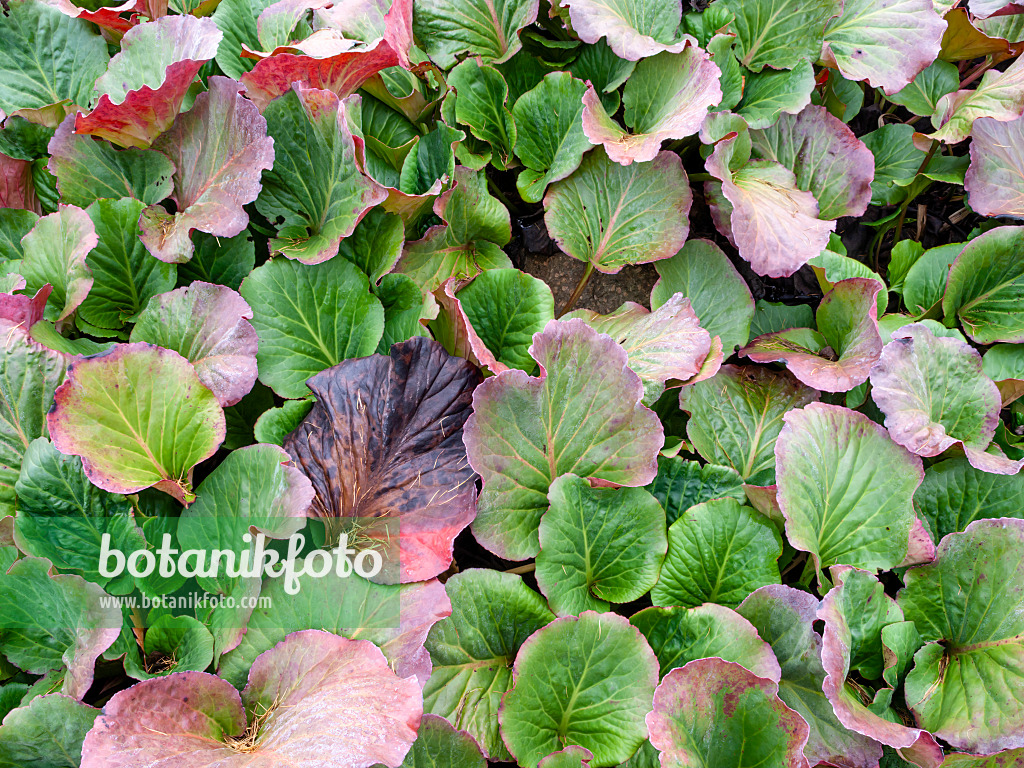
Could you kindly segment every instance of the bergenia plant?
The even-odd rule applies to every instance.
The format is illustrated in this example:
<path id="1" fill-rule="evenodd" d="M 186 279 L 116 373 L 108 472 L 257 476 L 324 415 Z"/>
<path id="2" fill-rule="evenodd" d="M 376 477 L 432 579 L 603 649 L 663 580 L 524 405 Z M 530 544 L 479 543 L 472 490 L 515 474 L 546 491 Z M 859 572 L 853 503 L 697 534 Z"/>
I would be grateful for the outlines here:
<path id="1" fill-rule="evenodd" d="M 1024 753 L 1024 4 L 999 0 L 0 0 L 0 768 L 488 768 L 1020 768 Z"/>

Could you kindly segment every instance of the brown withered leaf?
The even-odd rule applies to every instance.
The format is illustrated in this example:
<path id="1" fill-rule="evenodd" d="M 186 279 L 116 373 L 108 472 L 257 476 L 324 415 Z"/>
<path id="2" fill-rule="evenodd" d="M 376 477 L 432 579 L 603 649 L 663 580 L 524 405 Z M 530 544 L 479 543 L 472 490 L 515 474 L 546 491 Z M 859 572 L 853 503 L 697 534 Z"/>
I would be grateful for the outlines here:
<path id="1" fill-rule="evenodd" d="M 306 418 L 285 440 L 284 447 L 313 483 L 316 494 L 311 511 L 326 518 L 398 519 L 401 582 L 421 581 L 437 575 L 451 564 L 454 537 L 473 520 L 476 508 L 476 475 L 469 465 L 462 438 L 463 426 L 470 414 L 473 391 L 483 378 L 475 366 L 462 358 L 450 356 L 435 340 L 416 337 L 393 346 L 389 357 L 377 355 L 345 361 L 310 378 L 308 385 L 318 401 Z"/>

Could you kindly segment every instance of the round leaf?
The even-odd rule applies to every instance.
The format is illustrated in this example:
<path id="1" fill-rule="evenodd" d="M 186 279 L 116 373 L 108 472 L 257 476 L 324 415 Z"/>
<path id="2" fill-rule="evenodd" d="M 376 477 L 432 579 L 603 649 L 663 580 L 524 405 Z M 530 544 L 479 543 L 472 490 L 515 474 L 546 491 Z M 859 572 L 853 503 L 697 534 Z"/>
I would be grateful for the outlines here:
<path id="1" fill-rule="evenodd" d="M 924 479 L 914 495 L 914 505 L 935 539 L 939 540 L 951 533 L 962 532 L 973 520 L 989 518 L 1024 518 L 1024 474 L 1006 475 L 994 474 L 973 468 L 964 456 L 935 463 L 926 469 Z"/>
<path id="2" fill-rule="evenodd" d="M 999 227 L 981 235 L 967 244 L 951 266 L 942 308 L 947 317 L 957 316 L 970 338 L 981 344 L 990 344 L 994 342 L 1024 342 L 1024 321 L 1018 309 L 1020 301 L 1024 300 L 1024 266 L 1017 257 L 1024 245 L 1024 227 Z"/>

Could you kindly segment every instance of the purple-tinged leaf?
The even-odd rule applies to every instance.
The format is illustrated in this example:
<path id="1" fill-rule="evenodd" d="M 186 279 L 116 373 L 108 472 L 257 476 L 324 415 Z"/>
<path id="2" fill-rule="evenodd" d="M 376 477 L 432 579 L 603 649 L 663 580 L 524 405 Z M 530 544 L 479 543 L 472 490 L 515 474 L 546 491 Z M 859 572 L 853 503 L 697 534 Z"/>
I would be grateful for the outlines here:
<path id="1" fill-rule="evenodd" d="M 239 94 L 239 85 L 233 80 L 217 76 L 209 78 L 209 90 L 198 96 L 192 109 L 176 119 L 173 127 L 155 142 L 154 147 L 168 156 L 178 170 L 175 174 L 173 199 L 178 211 L 172 215 L 158 205 L 151 206 L 144 211 L 140 224 L 143 242 L 153 255 L 165 262 L 180 263 L 190 260 L 193 252 L 190 233 L 195 229 L 220 237 L 235 237 L 248 225 L 248 217 L 242 206 L 254 201 L 260 192 L 260 173 L 272 167 L 274 159 L 273 140 L 267 136 L 267 123 L 254 105 Z"/>
<path id="2" fill-rule="evenodd" d="M 636 488 L 650 483 L 657 474 L 656 456 L 665 439 L 658 416 L 641 405 L 643 387 L 641 379 L 629 368 L 627 352 L 608 336 L 596 332 L 582 320 L 550 321 L 542 333 L 535 334 L 529 353 L 540 364 L 540 376 L 532 377 L 514 368 L 481 383 L 473 397 L 473 415 L 467 420 L 464 437 L 470 463 L 484 481 L 472 532 L 481 543 L 496 554 L 514 560 L 529 558 L 539 551 L 537 532 L 540 518 L 549 505 L 547 496 L 550 484 L 559 476 L 571 472 L 583 478 L 594 478 Z"/>
<path id="3" fill-rule="evenodd" d="M 0 646 L 8 661 L 29 674 L 42 675 L 52 671 L 61 671 L 63 678 L 61 692 L 81 700 L 93 684 L 95 660 L 119 637 L 122 620 L 118 606 L 106 604 L 103 588 L 76 575 L 50 575 L 51 562 L 42 558 L 26 557 L 17 561 L 6 573 L 0 572 Z"/>
<path id="4" fill-rule="evenodd" d="M 669 673 L 658 687 L 654 695 L 653 710 L 646 718 L 652 744 L 661 752 L 660 759 L 662 768 L 685 768 L 698 765 L 734 766 L 761 765 L 773 768 L 806 768 L 807 762 L 803 755 L 809 732 L 807 723 L 778 698 L 778 687 L 775 682 L 758 677 L 740 665 L 717 658 L 707 658 L 693 661 Z"/>
<path id="5" fill-rule="evenodd" d="M 961 444 L 971 464 L 980 470 L 1002 474 L 1016 474 L 1024 464 L 987 452 L 997 429 L 1001 399 L 997 385 L 983 373 L 981 355 L 964 341 L 951 337 L 937 337 L 923 324 L 911 324 L 893 332 L 893 341 L 886 345 L 877 364 L 871 372 L 872 397 L 886 417 L 885 424 L 893 440 L 920 456 L 937 456 L 954 445 Z"/>
<path id="6" fill-rule="evenodd" d="M 949 753 L 943 763 L 943 768 L 1017 768 L 1024 763 L 1024 748 L 1003 751 L 990 756 L 961 753 Z"/>
<path id="7" fill-rule="evenodd" d="M 832 571 L 836 586 L 826 594 L 816 614 L 825 624 L 821 653 L 822 665 L 826 673 L 823 683 L 823 691 L 832 704 L 836 716 L 845 727 L 899 750 L 923 768 L 938 768 L 943 758 L 942 750 L 931 734 L 924 730 L 906 726 L 877 714 L 864 704 L 856 691 L 845 684 L 856 655 L 870 656 L 872 651 L 879 656 L 870 663 L 881 663 L 881 639 L 879 633 L 882 625 L 902 621 L 902 612 L 882 590 L 881 585 L 869 574 L 850 568 L 837 568 Z M 861 587 L 852 599 L 847 599 L 845 592 Z"/>
<path id="8" fill-rule="evenodd" d="M 778 485 L 778 500 L 785 519 L 787 539 L 795 548 L 808 552 L 819 571 L 835 564 L 853 565 L 865 569 L 890 569 L 898 566 L 908 554 L 911 531 L 917 518 L 912 505 L 913 494 L 923 478 L 922 460 L 891 440 L 884 429 L 859 412 L 823 403 L 813 403 L 802 409 L 790 411 L 784 416 L 785 424 L 775 445 Z"/>
<path id="9" fill-rule="evenodd" d="M 115 493 L 132 493 L 154 486 L 186 504 L 195 499 L 190 486 L 193 466 L 212 456 L 225 437 L 225 416 L 213 393 L 202 384 L 192 365 L 178 353 L 143 343 L 119 344 L 103 355 L 77 360 L 69 367 L 67 379 L 56 391 L 56 403 L 47 418 L 53 444 L 61 453 L 82 456 L 84 472 L 96 486 Z"/>
<path id="10" fill-rule="evenodd" d="M 62 321 L 69 317 L 85 299 L 93 285 L 93 274 L 86 262 L 86 256 L 99 244 L 93 221 L 85 211 L 74 206 L 61 205 L 56 212 L 40 218 L 32 229 L 22 239 L 23 257 L 19 270 L 25 279 L 27 290 L 38 291 L 48 284 L 53 287 L 52 304 L 56 311 L 51 319 Z"/>
<path id="11" fill-rule="evenodd" d="M 1016 9 L 1017 5 L 1009 0 L 969 0 L 966 4 L 971 13 L 979 18 L 987 18 L 997 14 L 1004 9 L 1012 12 Z"/>
<path id="12" fill-rule="evenodd" d="M 698 132 L 710 107 L 721 102 L 720 72 L 707 53 L 692 44 L 679 54 L 665 52 L 641 61 L 626 84 L 623 97 L 625 122 L 630 130 L 623 130 L 606 111 L 594 86 L 589 86 L 583 97 L 584 108 L 582 115 L 583 130 L 593 144 L 603 144 L 609 158 L 623 165 L 654 160 L 664 140 L 685 138 Z"/>
<path id="13" fill-rule="evenodd" d="M 235 404 L 252 389 L 257 377 L 256 353 L 258 344 L 256 332 L 248 321 L 254 316 L 251 308 L 238 293 L 224 286 L 196 281 L 188 286 L 154 297 L 138 317 L 129 339 L 133 342 L 145 342 L 178 352 L 192 363 L 201 382 L 212 391 L 220 404 L 225 407 Z"/>
<path id="14" fill-rule="evenodd" d="M 147 147 L 175 121 L 187 92 L 202 65 L 214 57 L 223 34 L 211 19 L 188 16 L 167 16 L 134 27 L 125 33 L 120 52 L 111 59 L 107 72 L 95 82 L 100 97 L 93 111 L 75 118 L 75 133 L 99 136 L 123 147 Z"/>
<path id="15" fill-rule="evenodd" d="M 0 321 L 19 327 L 28 332 L 35 323 L 43 319 L 43 313 L 48 299 L 52 291 L 52 285 L 46 284 L 37 291 L 33 297 L 15 293 L 0 293 Z M 11 290 L 19 290 L 25 287 L 25 280 L 19 276 L 15 276 L 20 284 L 20 288 L 16 285 Z"/>
<path id="16" fill-rule="evenodd" d="M 135 768 L 159 765 L 172 758 L 176 768 L 233 768 L 291 765 L 313 768 L 366 768 L 380 762 L 392 768 L 398 768 L 413 742 L 422 714 L 422 700 L 416 680 L 397 678 L 378 649 L 366 641 L 356 641 L 311 629 L 294 633 L 255 660 L 241 698 L 233 685 L 215 676 L 200 672 L 182 672 L 145 681 L 112 696 L 83 744 L 82 768 Z"/>
<path id="17" fill-rule="evenodd" d="M 835 65 L 847 80 L 867 80 L 870 86 L 883 89 L 887 95 L 894 94 L 912 82 L 917 75 L 934 61 L 939 54 L 946 25 L 930 0 L 845 0 L 842 14 L 826 26 L 823 59 Z"/>
<path id="18" fill-rule="evenodd" d="M 569 746 L 564 749 L 552 753 L 539 761 L 538 768 L 588 768 L 594 755 L 588 750 L 577 746 Z"/>
<path id="19" fill-rule="evenodd" d="M 649 404 L 657 400 L 669 380 L 688 382 L 698 375 L 711 350 L 711 336 L 701 327 L 688 299 L 681 293 L 676 293 L 653 312 L 634 302 L 628 302 L 611 314 L 602 316 L 590 310 L 579 310 L 563 317 L 567 320 L 577 316 L 601 333 L 608 334 L 627 351 L 629 367 L 644 381 L 645 393 L 644 403 Z"/>
<path id="20" fill-rule="evenodd" d="M 559 5 L 568 7 L 572 28 L 581 40 L 594 45 L 604 36 L 615 54 L 621 58 L 634 61 L 662 52 L 681 53 L 688 44 L 697 44 L 693 37 L 679 32 L 683 4 L 675 0 L 606 0 L 562 0 Z"/>
<path id="21" fill-rule="evenodd" d="M 759 636 L 769 644 L 783 672 L 779 686 L 779 698 L 802 716 L 809 726 L 810 733 L 804 752 L 811 766 L 822 764 L 844 768 L 878 768 L 882 747 L 872 739 L 846 729 L 837 719 L 831 704 L 824 696 L 822 685 L 825 675 L 820 659 L 821 638 L 814 628 L 819 601 L 814 595 L 785 585 L 767 585 L 750 594 L 736 610 L 756 628 Z"/>
<path id="22" fill-rule="evenodd" d="M 678 155 L 663 150 L 649 163 L 639 163 L 624 167 L 612 161 L 602 147 L 585 156 L 580 166 L 571 176 L 550 186 L 544 198 L 544 221 L 551 236 L 565 253 L 587 263 L 601 272 L 615 275 L 626 265 L 646 263 L 673 256 L 683 245 L 689 230 L 688 216 L 692 202 L 692 193 Z"/>
<path id="23" fill-rule="evenodd" d="M 100 7 L 94 11 L 76 5 L 70 0 L 56 0 L 52 4 L 66 15 L 72 18 L 79 18 L 97 25 L 102 29 L 112 32 L 117 37 L 121 37 L 140 22 L 139 14 L 146 10 L 146 0 L 128 0 L 120 5 L 105 7 Z M 131 14 L 127 19 L 121 14 Z"/>
<path id="24" fill-rule="evenodd" d="M 347 361 L 311 377 L 308 383 L 318 401 L 299 428 L 285 440 L 284 447 L 313 482 L 316 493 L 312 513 L 323 518 L 365 518 L 398 517 L 402 582 L 420 581 L 438 575 L 450 565 L 454 538 L 474 517 L 476 493 L 473 470 L 467 463 L 461 428 L 469 415 L 472 393 L 482 377 L 466 360 L 448 355 L 437 342 L 419 337 L 392 346 L 390 358 L 378 355 Z"/>
<path id="25" fill-rule="evenodd" d="M 822 106 L 811 105 L 796 115 L 784 114 L 769 128 L 750 131 L 754 156 L 779 163 L 796 174 L 796 187 L 812 194 L 817 202 L 821 219 L 837 219 L 844 216 L 861 216 L 871 201 L 871 183 L 874 177 L 874 156 L 864 143 L 840 120 L 832 115 Z"/>
<path id="26" fill-rule="evenodd" d="M 0 208 L 23 209 L 32 211 L 38 214 L 42 210 L 35 190 L 32 178 L 32 162 L 28 160 L 15 159 L 0 153 Z"/>
<path id="27" fill-rule="evenodd" d="M 752 160 L 735 172 L 729 168 L 738 136 L 733 134 L 720 141 L 706 161 L 706 169 L 722 183 L 706 182 L 705 188 L 712 202 L 718 201 L 719 192 L 724 198 L 712 210 L 717 228 L 726 234 L 757 273 L 773 277 L 788 277 L 825 249 L 836 222 L 819 220 L 819 205 L 811 193 L 798 188 L 796 175 L 792 171 L 776 162 L 760 159 Z"/>
<path id="28" fill-rule="evenodd" d="M 382 70 L 399 64 L 399 56 L 387 41 L 381 39 L 373 47 L 350 50 L 352 43 L 341 38 L 326 40 L 323 46 L 313 44 L 311 36 L 303 53 L 280 52 L 259 61 L 251 72 L 245 73 L 241 79 L 247 96 L 263 111 L 272 100 L 289 91 L 296 82 L 313 89 L 327 90 L 342 98 L 356 92 L 365 81 Z M 304 50 L 298 46 L 290 46 L 297 50 Z"/>
<path id="29" fill-rule="evenodd" d="M 762 335 L 738 353 L 758 363 L 781 361 L 804 384 L 826 392 L 845 392 L 864 383 L 882 351 L 883 343 L 878 331 L 876 297 L 885 287 L 874 279 L 852 278 L 838 282 L 822 301 L 817 310 L 817 332 L 809 329 L 795 329 Z"/>
<path id="30" fill-rule="evenodd" d="M 986 117 L 1002 122 L 1016 120 L 1024 111 L 1024 59 L 1017 58 L 1005 71 L 989 70 L 975 89 L 960 90 L 944 95 L 938 102 L 931 118 L 932 124 L 938 128 L 926 137 L 949 144 L 961 142 L 969 136 L 976 119 Z"/>
<path id="31" fill-rule="evenodd" d="M 964 183 L 971 209 L 982 216 L 1009 216 L 1024 219 L 1024 116 L 1008 122 L 1001 122 L 991 118 L 980 118 L 974 122 L 970 150 L 971 164 L 967 172 Z"/>

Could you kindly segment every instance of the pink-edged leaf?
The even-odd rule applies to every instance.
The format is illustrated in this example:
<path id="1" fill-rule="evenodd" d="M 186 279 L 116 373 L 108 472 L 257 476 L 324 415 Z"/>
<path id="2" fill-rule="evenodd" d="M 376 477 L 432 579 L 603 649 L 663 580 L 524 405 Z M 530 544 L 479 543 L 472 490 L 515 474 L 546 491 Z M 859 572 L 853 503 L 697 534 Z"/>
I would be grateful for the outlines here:
<path id="1" fill-rule="evenodd" d="M 0 208 L 10 208 L 30 210 L 38 214 L 42 211 L 34 186 L 32 176 L 32 161 L 15 159 L 0 153 Z"/>
<path id="2" fill-rule="evenodd" d="M 0 639 L 6 659 L 28 674 L 42 675 L 52 671 L 64 670 L 61 692 L 76 699 L 82 699 L 93 685 L 95 661 L 119 638 L 123 622 L 118 605 L 107 604 L 104 589 L 76 575 L 51 575 L 52 566 L 48 559 L 25 557 L 16 561 L 6 573 L 0 571 Z"/>
<path id="3" fill-rule="evenodd" d="M 972 210 L 983 216 L 1010 216 L 1024 219 L 1024 116 L 1008 122 L 1001 122 L 991 118 L 979 118 L 974 122 L 970 150 L 971 164 L 967 172 L 964 184 Z"/>
<path id="4" fill-rule="evenodd" d="M 415 681 L 397 678 L 378 649 L 366 641 L 354 641 L 324 632 L 313 630 L 294 633 L 255 660 L 242 696 L 227 680 L 201 672 L 182 672 L 145 681 L 112 696 L 83 744 L 82 768 L 135 768 L 160 765 L 170 759 L 177 768 L 266 768 L 289 765 L 311 768 L 366 768 L 380 762 L 392 768 L 399 766 L 414 740 L 422 713 L 421 693 Z"/>
<path id="5" fill-rule="evenodd" d="M 130 336 L 132 342 L 143 341 L 178 352 L 192 363 L 201 382 L 212 391 L 220 404 L 225 407 L 235 404 L 252 389 L 257 377 L 256 355 L 258 344 L 256 331 L 248 321 L 253 317 L 252 309 L 238 293 L 224 286 L 197 281 L 185 287 L 154 297 L 139 316 Z"/>
<path id="6" fill-rule="evenodd" d="M 342 98 L 354 93 L 364 82 L 382 69 L 398 65 L 401 59 L 387 41 L 381 40 L 371 48 L 350 50 L 339 41 L 321 48 L 308 46 L 313 55 L 288 53 L 282 52 L 260 60 L 251 72 L 244 74 L 241 79 L 249 98 L 262 110 L 275 98 L 290 90 L 293 83 L 298 82 L 311 88 L 331 91 Z"/>
<path id="7" fill-rule="evenodd" d="M 327 8 L 317 10 L 314 15 L 314 23 L 317 28 L 336 29 L 346 37 L 367 42 L 383 38 L 399 56 L 399 65 L 410 70 L 413 65 L 408 56 L 413 43 L 413 0 L 336 0 Z"/>
<path id="8" fill-rule="evenodd" d="M 379 647 L 396 673 L 403 678 L 415 675 L 421 687 L 431 678 L 432 660 L 424 645 L 431 628 L 452 613 L 452 607 L 444 586 L 435 580 L 398 585 L 375 584 L 355 575 L 345 578 L 318 578 L 305 574 L 297 577 L 298 594 L 288 595 L 285 579 L 265 579 L 260 594 L 261 606 L 253 611 L 237 646 L 221 658 L 218 675 L 240 688 L 254 660 L 294 631 L 310 629 L 324 630 L 356 640 L 367 640 Z"/>
<path id="9" fill-rule="evenodd" d="M 707 53 L 694 45 L 690 45 L 680 54 L 662 53 L 640 62 L 626 84 L 623 97 L 625 123 L 630 130 L 623 130 L 606 111 L 594 86 L 590 85 L 583 97 L 584 108 L 582 115 L 583 131 L 593 144 L 603 144 L 610 158 L 624 166 L 634 162 L 648 162 L 656 157 L 664 140 L 685 138 L 698 132 L 709 108 L 721 102 L 720 72 Z"/>
<path id="10" fill-rule="evenodd" d="M 734 242 L 741 256 L 750 263 L 756 273 L 773 277 L 789 276 L 824 250 L 837 223 L 818 219 L 819 207 L 814 195 L 797 187 L 797 177 L 792 171 L 776 162 L 765 160 L 752 160 L 736 172 L 730 170 L 729 163 L 737 137 L 733 135 L 720 141 L 706 161 L 706 169 L 722 183 L 706 182 L 709 200 L 723 195 L 725 199 L 713 210 L 716 226 Z M 728 230 L 722 225 L 728 221 Z"/>
<path id="11" fill-rule="evenodd" d="M 400 679 L 390 668 L 384 654 L 370 642 L 348 639 L 323 631 L 311 630 L 295 633 L 255 660 L 241 698 L 251 718 L 270 711 L 269 719 L 261 731 L 260 748 L 296 764 L 359 768 L 378 761 L 393 767 L 401 763 L 415 738 L 423 712 L 421 690 L 415 679 Z"/>
<path id="12" fill-rule="evenodd" d="M 292 35 L 299 21 L 304 19 L 309 11 L 317 11 L 330 4 L 330 0 L 279 0 L 261 11 L 257 19 L 257 34 L 260 45 L 264 52 L 274 51 L 279 46 L 285 46 L 293 40 Z M 243 50 L 249 50 L 247 46 L 243 45 Z"/>
<path id="13" fill-rule="evenodd" d="M 563 319 L 580 318 L 601 333 L 608 334 L 627 351 L 629 367 L 644 381 L 646 403 L 657 400 L 667 381 L 690 382 L 698 375 L 711 350 L 711 335 L 702 328 L 688 298 L 681 293 L 677 293 L 653 312 L 634 302 L 628 302 L 611 314 L 603 316 L 589 310 L 577 310 Z"/>
<path id="14" fill-rule="evenodd" d="M 709 765 L 721 760 L 737 764 L 750 753 L 754 753 L 761 764 L 794 768 L 805 768 L 808 764 L 802 753 L 809 736 L 808 724 L 778 698 L 778 685 L 770 680 L 760 678 L 740 665 L 717 658 L 707 658 L 693 661 L 669 673 L 657 688 L 653 702 L 653 710 L 646 718 L 652 744 L 659 750 L 662 768 L 685 768 L 698 765 Z"/>
<path id="15" fill-rule="evenodd" d="M 901 562 L 899 567 L 905 567 L 927 563 L 933 561 L 936 553 L 936 546 L 931 536 L 919 517 L 911 529 L 907 557 Z"/>
<path id="16" fill-rule="evenodd" d="M 997 429 L 1001 398 L 997 385 L 983 373 L 981 355 L 967 343 L 956 338 L 935 336 L 929 328 L 920 323 L 902 327 L 893 333 L 893 341 L 886 345 L 877 364 L 871 372 L 872 397 L 885 415 L 885 424 L 893 440 L 920 456 L 936 456 L 956 444 L 961 444 L 971 464 L 980 470 L 1002 474 L 1016 474 L 1024 464 L 987 452 Z"/>
<path id="17" fill-rule="evenodd" d="M 819 571 L 838 563 L 873 570 L 895 568 L 908 556 L 910 536 L 917 518 L 911 500 L 924 475 L 921 460 L 893 441 L 884 428 L 857 411 L 822 403 L 812 403 L 801 409 L 789 411 L 775 446 L 777 469 L 778 500 L 786 522 L 786 534 L 793 547 L 808 552 Z"/>
<path id="18" fill-rule="evenodd" d="M 825 30 L 823 59 L 835 65 L 847 80 L 866 80 L 873 87 L 881 87 L 887 95 L 894 94 L 905 87 L 939 55 L 946 24 L 933 6 L 932 0 L 845 0 L 842 14 L 828 24 Z"/>
<path id="19" fill-rule="evenodd" d="M 198 96 L 192 109 L 176 119 L 173 127 L 155 142 L 154 147 L 170 157 L 176 168 L 173 198 L 178 210 L 173 216 L 157 205 L 146 208 L 140 221 L 143 242 L 153 255 L 165 262 L 181 263 L 189 260 L 194 252 L 189 233 L 195 229 L 220 237 L 235 237 L 248 225 L 248 216 L 241 206 L 254 201 L 259 194 L 261 172 L 272 168 L 274 160 L 273 139 L 267 136 L 267 123 L 254 105 L 239 94 L 239 84 L 227 78 L 209 77 L 209 90 Z"/>
<path id="20" fill-rule="evenodd" d="M 156 137 L 172 126 L 188 90 L 203 64 L 214 57 L 223 35 L 212 19 L 187 16 L 166 16 L 155 21 L 135 26 L 125 33 L 120 52 L 112 58 L 107 71 L 95 84 L 100 97 L 93 111 L 76 118 L 75 133 L 99 136 L 123 147 L 148 147 Z"/>
<path id="21" fill-rule="evenodd" d="M 968 0 L 967 6 L 971 13 L 979 18 L 987 18 L 994 15 L 1001 15 L 999 12 L 1004 10 L 1011 13 L 1016 12 L 1020 5 L 1007 0 Z"/>
<path id="22" fill-rule="evenodd" d="M 176 352 L 143 343 L 118 344 L 106 354 L 73 361 L 65 381 L 56 391 L 56 403 L 47 418 L 53 444 L 61 453 L 82 456 L 84 472 L 95 485 L 114 493 L 133 493 L 153 485 L 187 504 L 194 500 L 190 482 L 193 466 L 213 455 L 225 436 L 225 416 L 213 393 L 202 384 L 190 362 Z"/>
<path id="23" fill-rule="evenodd" d="M 971 133 L 975 119 L 987 117 L 1003 123 L 1017 119 L 1024 111 L 1024 60 L 1017 58 L 1003 71 L 989 69 L 975 88 L 960 90 L 942 96 L 937 103 L 931 121 L 936 130 L 925 138 L 951 144 L 965 140 Z"/>
<path id="24" fill-rule="evenodd" d="M 42 320 L 45 306 L 52 291 L 52 285 L 46 284 L 37 291 L 34 296 L 27 296 L 14 293 L 0 293 L 0 320 L 7 322 L 20 327 L 27 331 L 37 322 Z M 18 278 L 22 289 L 24 286 L 24 278 Z M 11 290 L 20 290 L 17 286 Z"/>
<path id="25" fill-rule="evenodd" d="M 92 271 L 86 262 L 86 257 L 99 242 L 92 219 L 83 209 L 73 206 L 60 205 L 57 212 L 42 217 L 22 239 L 23 257 L 19 272 L 24 276 L 28 290 L 38 291 L 48 284 L 52 286 L 52 305 L 57 309 L 53 319 L 61 321 L 69 317 L 89 294 L 94 282 Z"/>
<path id="26" fill-rule="evenodd" d="M 593 758 L 593 753 L 583 747 L 573 746 L 569 746 L 564 749 L 557 751 L 540 760 L 537 768 L 587 768 Z"/>
<path id="27" fill-rule="evenodd" d="M 873 580 L 873 576 L 851 568 L 837 568 L 833 570 L 836 586 L 823 599 L 816 616 L 825 623 L 821 654 L 822 665 L 826 675 L 823 682 L 823 691 L 832 704 L 836 716 L 845 727 L 901 751 L 923 768 L 938 768 L 943 759 L 943 752 L 931 734 L 924 730 L 910 727 L 888 720 L 873 712 L 861 700 L 855 691 L 845 684 L 851 667 L 851 656 L 858 648 L 850 628 L 850 620 L 863 621 L 864 615 L 858 607 L 858 615 L 847 617 L 842 604 L 844 581 L 851 574 L 860 574 Z M 892 621 L 902 621 L 902 612 L 893 604 L 893 613 L 898 615 Z M 882 594 L 881 601 L 892 604 L 891 599 Z"/>
<path id="28" fill-rule="evenodd" d="M 817 332 L 801 329 L 763 334 L 738 353 L 758 363 L 781 361 L 804 384 L 826 392 L 845 392 L 867 381 L 872 367 L 878 360 L 884 346 L 878 329 L 876 296 L 885 287 L 876 280 L 865 278 L 853 278 L 837 282 L 817 308 Z"/>
<path id="29" fill-rule="evenodd" d="M 782 668 L 782 676 L 779 686 L 779 697 L 802 716 L 809 726 L 810 734 L 803 752 L 812 767 L 820 764 L 845 768 L 877 768 L 883 753 L 881 746 L 873 740 L 845 728 L 836 717 L 831 704 L 823 694 L 822 685 L 825 674 L 820 661 L 821 637 L 814 628 L 819 601 L 814 595 L 785 585 L 767 585 L 752 592 L 736 610 L 756 627 L 758 635 L 768 643 Z"/>
<path id="30" fill-rule="evenodd" d="M 469 321 L 460 301 L 454 292 L 466 282 L 456 276 L 448 279 L 432 293 L 439 307 L 441 321 L 435 334 L 451 354 L 466 358 L 481 367 L 485 367 L 496 374 L 509 369 L 508 365 L 499 361 L 488 348 Z"/>
<path id="31" fill-rule="evenodd" d="M 451 356 L 435 341 L 417 337 L 392 346 L 390 358 L 378 355 L 345 361 L 312 377 L 307 383 L 317 399 L 312 411 L 283 445 L 313 482 L 316 492 L 313 513 L 326 518 L 398 518 L 402 582 L 419 581 L 436 576 L 450 565 L 454 538 L 474 517 L 476 493 L 473 469 L 467 464 L 461 429 L 469 415 L 472 393 L 482 377 L 466 360 Z"/>
<path id="32" fill-rule="evenodd" d="M 119 36 L 123 36 L 126 32 L 139 23 L 139 13 L 144 11 L 145 0 L 127 0 L 123 4 L 109 7 L 101 7 L 94 11 L 77 6 L 70 0 L 56 0 L 52 4 L 63 13 L 72 18 L 79 18 L 92 23 Z M 122 14 L 130 14 L 127 18 Z"/>
<path id="33" fill-rule="evenodd" d="M 547 496 L 550 485 L 558 476 L 571 472 L 581 477 L 593 477 L 631 487 L 645 486 L 657 475 L 657 455 L 664 442 L 663 428 L 653 412 L 642 406 L 643 381 L 628 366 L 628 354 L 610 337 L 596 332 L 582 320 L 550 321 L 542 333 L 535 334 L 529 353 L 540 364 L 540 376 L 532 377 L 520 370 L 508 370 L 482 383 L 473 396 L 473 413 L 465 427 L 465 442 L 471 466 L 483 477 L 483 487 L 472 532 L 490 550 L 513 561 L 534 556 L 539 551 L 538 524 L 549 505 Z"/>
<path id="34" fill-rule="evenodd" d="M 559 5 L 568 8 L 572 28 L 580 39 L 587 43 L 597 43 L 603 36 L 616 55 L 624 59 L 635 61 L 665 51 L 676 53 L 682 52 L 688 44 L 697 44 L 692 36 L 678 33 L 682 14 L 682 4 L 678 2 L 656 2 L 650 3 L 645 0 L 562 0 Z"/>

